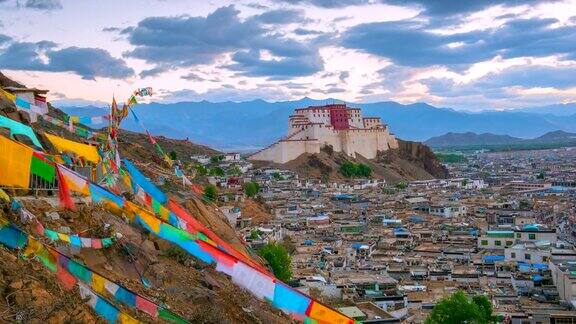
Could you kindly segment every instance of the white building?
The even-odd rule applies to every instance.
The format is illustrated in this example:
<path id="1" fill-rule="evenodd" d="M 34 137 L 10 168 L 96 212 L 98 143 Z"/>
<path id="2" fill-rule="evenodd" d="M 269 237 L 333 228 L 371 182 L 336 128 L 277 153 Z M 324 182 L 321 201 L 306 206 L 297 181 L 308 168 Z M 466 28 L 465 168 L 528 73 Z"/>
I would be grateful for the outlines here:
<path id="1" fill-rule="evenodd" d="M 576 260 L 572 261 L 550 262 L 549 265 L 553 282 L 558 290 L 559 295 L 560 299 L 570 303 L 576 307 Z"/>
<path id="2" fill-rule="evenodd" d="M 230 162 L 233 161 L 239 161 L 241 158 L 240 153 L 230 152 L 232 153 L 226 153 L 224 157 L 224 161 Z"/>
<path id="3" fill-rule="evenodd" d="M 431 205 L 429 208 L 429 213 L 433 215 L 445 217 L 449 218 L 452 217 L 461 217 L 466 216 L 467 212 L 467 206 L 459 204 L 453 203 L 445 203 L 447 204 L 435 205 Z"/>
<path id="4" fill-rule="evenodd" d="M 358 108 L 349 108 L 344 104 L 333 104 L 324 106 L 312 106 L 301 109 L 296 109 L 294 115 L 289 116 L 288 135 L 280 140 L 250 156 L 249 159 L 254 160 L 272 161 L 278 163 L 285 163 L 292 160 L 305 153 L 318 154 L 322 147 L 329 146 L 336 152 L 343 152 L 352 157 L 356 157 L 357 154 L 369 159 L 375 158 L 378 151 L 383 151 L 399 147 L 395 136 L 389 132 L 388 127 L 382 123 L 379 117 L 364 118 Z"/>

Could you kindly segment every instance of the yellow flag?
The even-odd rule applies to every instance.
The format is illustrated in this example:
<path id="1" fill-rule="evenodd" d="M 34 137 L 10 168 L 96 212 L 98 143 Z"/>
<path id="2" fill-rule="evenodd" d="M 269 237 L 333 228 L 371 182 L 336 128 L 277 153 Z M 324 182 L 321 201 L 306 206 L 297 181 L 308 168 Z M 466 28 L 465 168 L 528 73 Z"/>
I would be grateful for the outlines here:
<path id="1" fill-rule="evenodd" d="M 0 185 L 11 187 L 29 188 L 30 168 L 33 150 L 27 146 L 9 139 L 3 136 L 0 136 Z"/>
<path id="2" fill-rule="evenodd" d="M 80 143 L 74 141 L 68 140 L 64 138 L 49 134 L 45 134 L 48 139 L 53 145 L 55 148 L 61 152 L 72 152 L 82 157 L 91 162 L 96 163 L 100 162 L 101 158 L 96 147 L 91 145 Z"/>
<path id="3" fill-rule="evenodd" d="M 9 100 L 13 102 L 15 102 L 16 98 L 16 96 L 15 95 L 4 90 L 0 88 L 0 94 L 1 92 L 3 96 L 4 96 Z"/>

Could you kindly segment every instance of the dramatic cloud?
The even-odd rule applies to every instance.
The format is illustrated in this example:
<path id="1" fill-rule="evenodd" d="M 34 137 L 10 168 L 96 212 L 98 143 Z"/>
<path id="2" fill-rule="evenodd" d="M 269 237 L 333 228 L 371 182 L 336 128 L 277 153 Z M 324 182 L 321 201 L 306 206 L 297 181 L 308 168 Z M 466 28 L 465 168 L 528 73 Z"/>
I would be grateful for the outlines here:
<path id="1" fill-rule="evenodd" d="M 11 70 L 47 71 L 54 72 L 73 72 L 83 77 L 81 78 L 92 80 L 96 77 L 104 77 L 116 79 L 122 79 L 133 75 L 134 71 L 126 65 L 124 61 L 120 59 L 114 58 L 106 51 L 98 48 L 88 48 L 70 47 L 58 49 L 55 43 L 47 41 L 37 42 L 38 43 L 24 42 L 12 42 L 9 46 L 4 49 L 0 49 L 0 67 Z"/>
<path id="2" fill-rule="evenodd" d="M 476 62 L 488 60 L 498 55 L 505 58 L 531 56 L 567 55 L 576 52 L 576 26 L 551 27 L 558 21 L 554 19 L 519 19 L 511 21 L 496 29 L 446 35 L 437 34 L 426 30 L 425 26 L 411 22 L 386 22 L 363 24 L 353 27 L 344 33 L 340 43 L 345 47 L 352 48 L 391 59 L 397 64 L 416 67 L 422 66 L 471 64 Z"/>
<path id="3" fill-rule="evenodd" d="M 505 89 L 510 87 L 533 88 L 546 88 L 567 89 L 576 87 L 576 80 L 573 75 L 576 75 L 576 65 L 564 67 L 558 66 L 526 65 L 510 67 L 500 73 L 491 73 L 481 78 L 465 84 L 457 84 L 452 80 L 444 78 L 433 78 L 422 80 L 422 83 L 428 87 L 431 94 L 444 97 L 451 97 L 471 95 L 482 95 L 488 98 L 500 98 L 507 95 Z"/>
<path id="4" fill-rule="evenodd" d="M 29 8 L 43 10 L 49 10 L 62 9 L 62 5 L 59 0 L 27 0 L 24 5 L 24 7 Z"/>
<path id="5" fill-rule="evenodd" d="M 319 56 L 313 54 L 294 57 L 288 57 L 281 59 L 277 59 L 265 60 L 260 57 L 258 53 L 249 51 L 242 51 L 234 54 L 233 59 L 236 63 L 228 66 L 228 68 L 238 71 L 243 75 L 250 76 L 267 76 L 277 80 L 286 79 L 293 77 L 310 75 L 322 70 L 323 62 Z"/>
<path id="6" fill-rule="evenodd" d="M 175 68 L 214 63 L 216 59 L 230 52 L 235 63 L 227 66 L 228 68 L 250 76 L 267 76 L 275 78 L 309 75 L 321 70 L 323 65 L 318 53 L 318 48 L 312 42 L 300 42 L 268 29 L 265 25 L 301 22 L 304 18 L 301 11 L 293 10 L 274 10 L 242 20 L 234 6 L 222 7 L 205 17 L 150 17 L 139 22 L 137 26 L 122 31 L 128 36 L 129 42 L 137 48 L 125 55 L 144 60 L 148 63 L 165 68 Z M 265 59 L 266 52 L 274 57 Z"/>

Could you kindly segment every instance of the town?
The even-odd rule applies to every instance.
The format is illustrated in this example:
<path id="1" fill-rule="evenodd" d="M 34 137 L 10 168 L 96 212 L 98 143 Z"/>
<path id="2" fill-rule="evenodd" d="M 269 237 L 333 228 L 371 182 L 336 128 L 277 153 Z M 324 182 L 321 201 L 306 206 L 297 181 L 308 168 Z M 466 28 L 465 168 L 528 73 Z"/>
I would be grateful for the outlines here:
<path id="1" fill-rule="evenodd" d="M 576 319 L 576 252 L 574 248 L 576 229 L 576 149 L 564 148 L 552 150 L 504 152 L 474 152 L 463 155 L 459 162 L 446 164 L 452 177 L 444 179 L 389 183 L 381 179 L 351 179 L 347 181 L 326 183 L 316 179 L 300 178 L 295 172 L 274 168 L 256 168 L 237 153 L 225 154 L 217 164 L 226 170 L 231 168 L 242 171 L 235 176 L 208 176 L 208 181 L 217 186 L 219 207 L 253 250 L 257 250 L 268 243 L 279 242 L 291 252 L 291 283 L 300 290 L 330 304 L 349 317 L 369 322 L 422 322 L 438 300 L 460 289 L 472 294 L 485 294 L 492 302 L 495 314 L 512 323 L 573 323 Z M 250 195 L 262 203 L 272 216 L 265 219 L 241 208 L 246 183 L 256 183 L 259 191 Z M 207 156 L 192 156 L 195 163 L 207 165 L 211 163 Z"/>

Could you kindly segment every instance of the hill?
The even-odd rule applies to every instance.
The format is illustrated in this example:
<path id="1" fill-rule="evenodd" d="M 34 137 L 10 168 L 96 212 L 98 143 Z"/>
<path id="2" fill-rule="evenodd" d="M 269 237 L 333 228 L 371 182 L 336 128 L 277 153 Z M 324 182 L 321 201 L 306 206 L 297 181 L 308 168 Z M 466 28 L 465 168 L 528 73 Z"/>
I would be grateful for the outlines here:
<path id="1" fill-rule="evenodd" d="M 547 148 L 566 146 L 576 146 L 576 134 L 559 130 L 557 131 L 549 132 L 541 136 L 530 139 L 525 139 L 517 138 L 506 135 L 497 135 L 489 133 L 477 134 L 472 132 L 460 133 L 450 133 L 440 136 L 431 138 L 424 143 L 435 148 L 471 148 L 512 149 Z"/>
<path id="2" fill-rule="evenodd" d="M 45 239 L 40 235 L 38 240 L 64 254 L 71 260 L 107 280 L 106 287 L 112 282 L 122 285 L 124 297 L 145 296 L 146 302 L 169 307 L 171 312 L 194 323 L 282 323 L 290 321 L 287 316 L 272 308 L 270 303 L 262 301 L 239 286 L 227 275 L 193 257 L 180 247 L 127 220 L 126 215 L 105 204 L 91 204 L 83 197 L 73 195 L 77 210 L 68 210 L 59 205 L 58 190 L 44 190 L 34 193 L 25 189 L 7 190 L 10 196 L 17 198 L 21 205 L 47 228 L 64 233 L 79 233 L 86 237 L 117 237 L 113 244 L 105 248 L 77 248 L 63 242 Z M 46 267 L 35 258 L 20 258 L 21 252 L 0 246 L 0 313 L 6 322 L 51 323 L 77 322 L 96 323 L 102 321 L 82 298 L 74 278 L 63 276 L 61 265 L 55 271 L 50 271 L 51 257 L 40 258 Z M 244 255 L 252 255 L 220 210 L 195 195 L 174 176 L 174 171 L 160 161 L 156 164 L 157 154 L 145 135 L 121 131 L 120 138 L 121 155 L 130 159 L 152 182 L 162 176 L 169 181 L 160 188 L 171 198 L 182 203 L 184 209 L 201 224 L 208 227 L 225 242 Z M 32 127 L 34 132 L 49 153 L 58 153 L 45 138 L 44 133 L 53 133 L 70 140 L 81 141 L 80 137 L 64 128 L 41 122 L 30 125 L 26 112 L 16 110 L 13 103 L 0 96 L 0 114 Z M 192 154 L 217 154 L 215 150 L 186 141 L 157 138 L 166 151 L 174 150 L 178 156 L 188 157 Z M 27 233 L 35 233 L 36 226 L 12 210 L 10 203 L 0 200 L 1 215 Z M 141 322 L 151 322 L 151 317 L 131 306 L 120 309 Z M 22 86 L 6 78 L 0 72 L 0 86 Z M 62 116 L 62 112 L 49 105 L 49 116 Z M 264 264 L 260 258 L 252 256 L 255 263 Z M 73 286 L 64 289 L 71 281 Z M 5 222 L 0 227 L 4 230 Z M 258 206 L 247 206 L 254 209 Z"/>
<path id="3" fill-rule="evenodd" d="M 383 179 L 392 184 L 402 181 L 423 180 L 448 177 L 448 171 L 436 158 L 430 149 L 421 143 L 415 142 L 398 140 L 400 148 L 379 153 L 378 157 L 372 160 L 359 156 L 353 158 L 341 152 L 334 152 L 325 146 L 319 154 L 302 154 L 297 158 L 281 166 L 270 162 L 254 161 L 255 165 L 279 167 L 291 170 L 303 177 L 334 181 L 347 180 L 339 171 L 340 165 L 346 161 L 365 164 L 372 169 L 372 178 Z"/>

